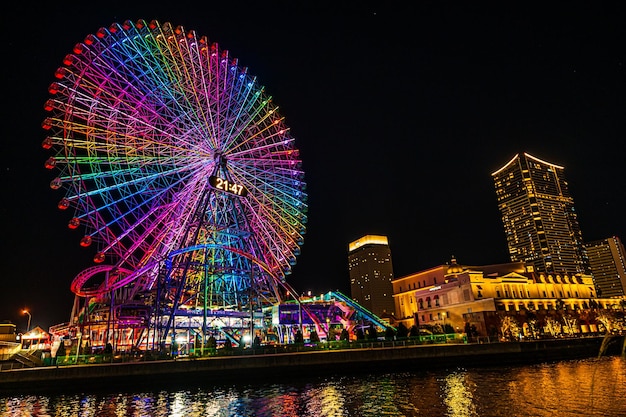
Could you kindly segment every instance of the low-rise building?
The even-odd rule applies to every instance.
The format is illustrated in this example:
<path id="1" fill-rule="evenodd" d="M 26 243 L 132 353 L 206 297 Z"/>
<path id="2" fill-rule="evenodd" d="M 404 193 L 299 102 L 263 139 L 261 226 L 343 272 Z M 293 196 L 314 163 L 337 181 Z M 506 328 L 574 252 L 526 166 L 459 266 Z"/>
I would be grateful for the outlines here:
<path id="1" fill-rule="evenodd" d="M 530 318 L 545 317 L 556 312 L 581 311 L 592 308 L 618 309 L 623 307 L 624 300 L 617 298 L 598 298 L 592 276 L 588 274 L 567 275 L 536 273 L 531 266 L 521 262 L 479 266 L 460 266 L 453 257 L 450 264 L 442 265 L 395 279 L 392 283 L 393 287 L 397 321 L 409 328 L 415 325 L 437 325 L 463 333 L 471 329 L 473 333 L 483 336 L 498 336 L 500 318 L 506 315 L 517 316 L 525 334 L 530 331 L 527 324 Z M 581 321 L 579 331 L 584 332 L 598 331 L 594 324 Z"/>

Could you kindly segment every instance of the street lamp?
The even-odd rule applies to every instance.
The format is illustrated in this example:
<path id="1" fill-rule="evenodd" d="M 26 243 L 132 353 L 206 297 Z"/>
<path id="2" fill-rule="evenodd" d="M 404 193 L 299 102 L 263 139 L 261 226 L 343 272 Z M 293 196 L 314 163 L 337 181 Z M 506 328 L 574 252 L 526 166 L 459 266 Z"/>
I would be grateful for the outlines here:
<path id="1" fill-rule="evenodd" d="M 28 310 L 24 309 L 22 312 L 23 314 L 27 314 L 28 316 L 28 321 L 26 333 L 27 332 L 30 330 L 31 316 L 31 315 Z"/>

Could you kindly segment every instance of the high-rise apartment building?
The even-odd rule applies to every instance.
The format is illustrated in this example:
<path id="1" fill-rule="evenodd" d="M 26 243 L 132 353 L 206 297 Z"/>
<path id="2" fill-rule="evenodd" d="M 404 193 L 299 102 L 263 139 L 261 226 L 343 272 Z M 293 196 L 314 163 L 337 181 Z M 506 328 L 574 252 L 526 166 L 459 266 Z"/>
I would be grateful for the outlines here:
<path id="1" fill-rule="evenodd" d="M 393 278 L 393 271 L 391 253 L 387 237 L 375 235 L 366 235 L 357 240 L 350 243 L 348 249 L 349 274 L 351 286 L 351 297 L 359 304 L 379 317 L 385 312 L 393 315 L 395 311 L 393 296 L 393 288 L 391 282 Z"/>
<path id="2" fill-rule="evenodd" d="M 563 167 L 540 159 L 525 152 L 517 155 L 501 168 L 492 174 L 495 185 L 498 206 L 502 216 L 510 258 L 512 262 L 522 261 L 539 272 L 554 274 L 573 274 L 590 272 L 577 216 L 565 177 Z"/>
<path id="3" fill-rule="evenodd" d="M 609 238 L 585 243 L 586 250 L 597 290 L 599 296 L 607 298 L 610 297 L 618 297 L 626 295 L 626 251 L 622 243 L 618 237 L 614 236 Z"/>

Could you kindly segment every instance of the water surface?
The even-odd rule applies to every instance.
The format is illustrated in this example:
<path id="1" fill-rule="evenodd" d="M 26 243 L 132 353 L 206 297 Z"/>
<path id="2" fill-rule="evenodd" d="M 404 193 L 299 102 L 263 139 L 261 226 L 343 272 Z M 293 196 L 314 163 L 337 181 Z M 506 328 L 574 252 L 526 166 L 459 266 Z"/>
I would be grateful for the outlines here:
<path id="1" fill-rule="evenodd" d="M 277 416 L 304 417 L 459 416 L 523 416 L 542 417 L 597 416 L 617 417 L 626 415 L 626 358 L 612 356 L 532 365 L 466 369 L 461 368 L 432 371 L 396 373 L 363 373 L 359 375 L 291 378 L 278 382 L 265 382 L 258 377 L 236 384 L 220 384 L 210 380 L 192 383 L 186 386 L 161 389 L 90 390 L 88 386 L 70 394 L 0 395 L 0 415 L 5 416 L 109 417 L 119 416 L 226 417 Z"/>

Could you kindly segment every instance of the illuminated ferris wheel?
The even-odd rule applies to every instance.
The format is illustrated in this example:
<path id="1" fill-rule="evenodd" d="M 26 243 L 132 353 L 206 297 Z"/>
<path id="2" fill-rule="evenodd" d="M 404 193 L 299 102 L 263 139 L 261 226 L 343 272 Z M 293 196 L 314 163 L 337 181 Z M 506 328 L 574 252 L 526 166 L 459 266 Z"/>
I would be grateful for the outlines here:
<path id="1" fill-rule="evenodd" d="M 65 192 L 57 207 L 68 212 L 69 228 L 80 231 L 79 244 L 94 249 L 94 265 L 76 276 L 70 289 L 79 297 L 101 300 L 116 293 L 130 299 L 138 293 L 158 290 L 161 304 L 173 310 L 230 308 L 239 309 L 280 300 L 284 285 L 303 243 L 307 208 L 304 175 L 295 142 L 277 108 L 258 81 L 223 49 L 183 27 L 140 20 L 102 28 L 76 45 L 56 72 L 45 107 L 49 114 L 42 124 L 47 134 L 42 146 L 52 152 L 44 166 L 56 173 L 49 186 Z"/>

